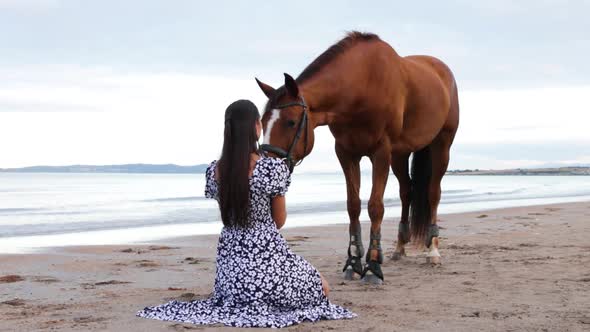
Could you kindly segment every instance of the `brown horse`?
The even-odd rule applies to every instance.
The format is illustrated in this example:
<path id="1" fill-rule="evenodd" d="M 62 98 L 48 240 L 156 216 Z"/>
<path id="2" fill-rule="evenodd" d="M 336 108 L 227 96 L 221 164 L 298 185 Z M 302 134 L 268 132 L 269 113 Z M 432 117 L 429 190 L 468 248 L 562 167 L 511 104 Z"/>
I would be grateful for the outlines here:
<path id="1" fill-rule="evenodd" d="M 347 207 L 350 220 L 348 258 L 344 270 L 346 278 L 352 278 L 356 272 L 366 281 L 379 284 L 383 279 L 381 268 L 383 257 L 381 246 L 381 225 L 384 213 L 383 198 L 390 166 L 398 180 L 402 210 L 396 248 L 392 258 L 397 260 L 405 255 L 404 245 L 412 239 L 429 247 L 428 259 L 434 264 L 440 264 L 437 212 L 441 194 L 441 181 L 449 163 L 449 151 L 458 127 L 459 113 L 457 86 L 452 72 L 442 61 L 430 56 L 399 56 L 393 48 L 374 34 L 352 32 L 324 52 L 307 67 L 296 80 L 285 73 L 285 86 L 275 89 L 257 80 L 260 87 L 269 99 L 262 118 L 264 133 L 264 149 L 286 159 L 291 168 L 311 152 L 314 144 L 313 128 L 327 124 L 335 139 L 335 150 L 345 175 L 347 190 Z M 368 208 L 371 224 L 370 242 L 364 269 L 361 262 L 364 253 L 359 220 L 361 202 L 359 198 L 360 176 L 359 161 L 365 155 L 372 161 L 372 187 Z M 413 154 L 411 169 L 408 158 Z"/>

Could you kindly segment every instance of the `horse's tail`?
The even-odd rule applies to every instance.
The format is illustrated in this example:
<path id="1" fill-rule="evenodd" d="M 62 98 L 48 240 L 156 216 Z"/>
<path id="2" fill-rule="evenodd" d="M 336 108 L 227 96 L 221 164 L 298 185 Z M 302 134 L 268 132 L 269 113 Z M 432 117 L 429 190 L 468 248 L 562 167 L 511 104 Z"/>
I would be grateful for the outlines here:
<path id="1" fill-rule="evenodd" d="M 431 209 L 429 199 L 429 189 L 431 178 L 432 169 L 430 147 L 428 146 L 418 151 L 414 152 L 411 165 L 411 193 L 410 216 L 410 227 L 412 239 L 418 245 L 423 244 L 425 239 L 428 228 L 431 222 Z"/>

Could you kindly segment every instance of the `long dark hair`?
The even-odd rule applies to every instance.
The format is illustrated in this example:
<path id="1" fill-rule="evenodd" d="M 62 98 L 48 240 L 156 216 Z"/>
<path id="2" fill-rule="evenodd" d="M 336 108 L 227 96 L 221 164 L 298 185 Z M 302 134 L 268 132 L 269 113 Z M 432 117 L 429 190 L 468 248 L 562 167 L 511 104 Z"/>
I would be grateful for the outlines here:
<path id="1" fill-rule="evenodd" d="M 260 117 L 257 107 L 250 100 L 238 100 L 227 107 L 225 114 L 224 142 L 221 156 L 218 163 L 219 181 L 219 205 L 224 226 L 238 226 L 247 227 L 249 223 L 248 218 L 250 194 L 249 181 L 249 173 L 251 154 L 258 151 L 258 139 L 255 126 Z"/>

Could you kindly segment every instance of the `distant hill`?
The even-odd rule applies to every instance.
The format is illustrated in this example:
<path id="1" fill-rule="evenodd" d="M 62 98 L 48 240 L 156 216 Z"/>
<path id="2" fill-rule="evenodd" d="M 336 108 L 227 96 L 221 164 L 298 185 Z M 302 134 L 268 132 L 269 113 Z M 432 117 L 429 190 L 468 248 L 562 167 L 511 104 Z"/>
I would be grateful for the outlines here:
<path id="1" fill-rule="evenodd" d="M 481 170 L 477 169 L 473 170 L 451 170 L 446 173 L 450 175 L 590 175 L 590 167 L 584 166 L 572 166 L 570 167 L 540 168 L 523 169 L 517 168 L 518 169 L 495 170 Z"/>
<path id="2" fill-rule="evenodd" d="M 122 165 L 80 165 L 58 166 L 35 166 L 19 168 L 14 168 L 0 169 L 0 172 L 18 172 L 41 173 L 185 173 L 204 173 L 208 164 L 203 164 L 191 166 L 181 166 L 173 164 L 124 164 Z"/>

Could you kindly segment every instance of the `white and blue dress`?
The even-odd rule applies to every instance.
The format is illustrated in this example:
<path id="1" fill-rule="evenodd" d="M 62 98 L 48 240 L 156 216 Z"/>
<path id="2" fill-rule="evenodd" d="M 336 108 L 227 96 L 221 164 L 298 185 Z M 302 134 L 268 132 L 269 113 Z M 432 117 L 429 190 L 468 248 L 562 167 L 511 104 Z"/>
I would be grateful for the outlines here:
<path id="1" fill-rule="evenodd" d="M 315 321 L 323 319 L 340 319 L 356 317 L 354 313 L 337 305 L 331 304 L 323 292 L 321 279 L 318 271 L 302 257 L 293 253 L 285 240 L 276 227 L 271 215 L 271 199 L 278 195 L 286 195 L 290 182 L 290 172 L 281 159 L 262 157 L 256 162 L 250 182 L 250 204 L 249 217 L 252 225 L 248 228 L 234 227 L 224 227 L 218 241 L 216 264 L 216 275 L 213 295 L 207 299 L 188 302 L 172 301 L 162 305 L 146 308 L 136 313 L 140 317 L 197 324 L 222 324 L 239 327 L 285 327 L 305 321 Z M 206 170 L 205 197 L 218 199 L 218 185 L 215 176 L 217 162 L 213 161 Z"/>

